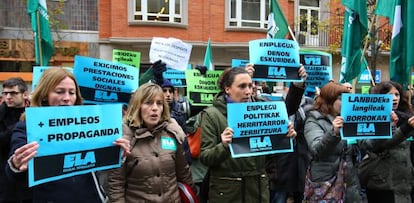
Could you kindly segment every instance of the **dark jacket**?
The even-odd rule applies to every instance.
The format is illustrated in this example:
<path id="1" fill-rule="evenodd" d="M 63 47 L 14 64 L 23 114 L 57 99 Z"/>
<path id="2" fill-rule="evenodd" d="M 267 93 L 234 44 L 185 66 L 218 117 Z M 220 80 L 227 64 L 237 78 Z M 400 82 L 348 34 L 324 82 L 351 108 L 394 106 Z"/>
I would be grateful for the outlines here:
<path id="1" fill-rule="evenodd" d="M 173 102 L 169 104 L 170 110 L 170 114 L 171 118 L 174 118 L 185 133 L 187 133 L 186 124 L 186 116 L 184 112 L 183 106 L 181 103 L 174 101 Z"/>
<path id="2" fill-rule="evenodd" d="M 64 203 L 83 202 L 98 203 L 102 202 L 99 196 L 97 188 L 97 182 L 95 182 L 92 173 L 87 174 L 79 175 L 38 185 L 32 187 L 33 191 L 33 202 L 36 203 Z M 18 122 L 13 132 L 11 143 L 11 152 L 15 152 L 14 151 L 27 143 L 26 124 L 25 122 Z M 15 181 L 23 184 L 28 185 L 27 180 L 27 172 L 16 173 L 11 169 L 9 164 L 7 164 L 6 171 L 7 176 L 11 178 Z"/>
<path id="3" fill-rule="evenodd" d="M 414 184 L 414 169 L 410 157 L 410 142 L 406 139 L 414 135 L 414 129 L 405 122 L 393 131 L 392 139 L 382 140 L 363 140 L 360 142 L 362 149 L 379 154 L 383 157 L 373 172 L 368 182 L 367 189 L 380 190 L 388 190 L 393 191 L 394 194 L 395 202 L 411 202 L 411 198 L 410 193 Z M 402 119 L 399 114 L 400 120 L 405 120 L 408 118 Z"/>
<path id="4" fill-rule="evenodd" d="M 360 187 L 356 169 L 353 164 L 353 151 L 350 145 L 349 147 L 344 139 L 342 141 L 340 136 L 336 136 L 333 130 L 332 121 L 334 120 L 334 116 L 330 115 L 322 115 L 318 110 L 311 110 L 308 114 L 305 124 L 304 133 L 309 149 L 312 155 L 312 160 L 310 163 L 310 170 L 312 181 L 319 182 L 328 180 L 336 174 L 339 168 L 341 157 L 345 159 L 346 163 L 345 173 L 346 175 L 344 179 L 346 186 L 345 202 L 362 202 L 360 195 Z"/>
<path id="5" fill-rule="evenodd" d="M 131 141 L 131 154 L 128 155 L 126 160 L 121 168 L 114 169 L 109 172 L 109 197 L 111 202 L 127 203 L 132 202 L 141 203 L 139 202 L 180 203 L 179 192 L 177 186 L 178 181 L 186 183 L 195 189 L 190 170 L 185 158 L 182 145 L 185 135 L 173 118 L 160 124 L 151 132 L 146 128 L 134 128 L 124 124 L 123 129 L 123 137 Z M 167 146 L 163 140 L 174 141 L 172 145 Z"/>
<path id="6" fill-rule="evenodd" d="M 10 143 L 12 135 L 12 131 L 16 123 L 18 122 L 21 115 L 24 111 L 24 107 L 22 108 L 10 108 L 3 102 L 0 106 L 0 202 L 7 201 L 14 201 L 31 199 L 31 194 L 29 189 L 27 185 L 23 184 L 20 185 L 6 177 L 5 170 L 10 149 Z"/>
<path id="7" fill-rule="evenodd" d="M 278 154 L 271 156 L 272 161 L 267 161 L 267 165 L 266 167 L 269 174 L 270 180 L 270 189 L 275 191 L 286 192 L 290 192 L 299 194 L 297 198 L 301 198 L 304 191 L 304 183 L 306 171 L 311 158 L 309 153 L 308 148 L 304 135 L 304 127 L 306 116 L 306 111 L 307 111 L 305 107 L 312 106 L 313 99 L 303 97 L 301 105 L 296 113 L 290 116 L 290 120 L 294 120 L 294 127 L 298 135 L 295 138 L 293 147 L 294 151 L 290 153 L 284 153 Z"/>
<path id="8" fill-rule="evenodd" d="M 301 163 L 298 159 L 304 155 L 305 157 L 307 153 L 307 147 L 306 142 L 303 137 L 303 122 L 301 127 L 299 122 L 295 122 L 295 129 L 298 135 L 295 139 L 294 152 L 290 153 L 277 154 L 268 156 L 266 162 L 266 170 L 269 176 L 270 180 L 270 189 L 279 191 L 290 192 L 300 191 L 298 188 L 300 184 L 298 179 L 300 178 L 298 168 Z M 295 85 L 291 85 L 287 94 L 285 100 L 287 110 L 289 117 L 294 116 L 297 118 L 302 118 L 298 110 L 300 105 L 302 101 L 302 97 L 304 93 L 304 88 L 296 87 Z"/>

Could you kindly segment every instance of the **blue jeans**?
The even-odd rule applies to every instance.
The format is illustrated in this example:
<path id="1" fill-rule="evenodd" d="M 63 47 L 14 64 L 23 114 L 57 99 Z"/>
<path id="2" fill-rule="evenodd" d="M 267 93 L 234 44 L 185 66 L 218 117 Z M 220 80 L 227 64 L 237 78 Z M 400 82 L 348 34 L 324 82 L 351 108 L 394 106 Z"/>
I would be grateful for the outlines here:
<path id="1" fill-rule="evenodd" d="M 279 191 L 271 190 L 270 193 L 270 203 L 286 203 L 286 201 L 288 196 L 288 192 Z"/>

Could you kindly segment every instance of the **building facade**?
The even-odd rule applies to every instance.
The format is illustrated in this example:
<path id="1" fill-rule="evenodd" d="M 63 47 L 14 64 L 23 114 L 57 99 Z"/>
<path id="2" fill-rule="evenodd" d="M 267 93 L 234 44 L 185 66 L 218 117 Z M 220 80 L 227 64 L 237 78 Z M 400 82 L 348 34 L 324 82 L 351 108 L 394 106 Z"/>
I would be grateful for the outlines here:
<path id="1" fill-rule="evenodd" d="M 150 46 L 153 37 L 174 37 L 193 45 L 189 63 L 195 65 L 203 63 L 207 42 L 210 38 L 212 48 L 213 62 L 216 69 L 221 69 L 231 66 L 231 59 L 249 59 L 248 41 L 267 37 L 267 16 L 269 12 L 269 0 L 165 0 L 48 0 L 47 3 L 50 17 L 55 49 L 55 54 L 48 65 L 61 66 L 73 66 L 74 55 L 81 55 L 112 60 L 112 49 L 120 49 L 141 52 L 141 72 L 150 66 L 149 55 Z M 292 34 L 287 37 L 291 39 L 295 38 L 302 49 L 309 49 L 325 51 L 333 53 L 333 78 L 338 81 L 341 61 L 340 50 L 343 25 L 343 7 L 340 1 L 320 0 L 278 0 L 280 7 L 288 21 Z M 9 76 L 18 74 L 27 80 L 31 80 L 32 65 L 36 65 L 34 61 L 33 37 L 26 5 L 24 0 L 2 0 L 0 4 L 0 82 Z M 377 69 L 382 70 L 381 79 L 388 79 L 388 54 L 381 54 L 377 59 Z"/>
<path id="2" fill-rule="evenodd" d="M 55 51 L 54 55 L 49 63 L 49 66 L 56 66 L 73 67 L 74 55 L 82 55 L 95 57 L 99 57 L 98 34 L 98 13 L 97 0 L 79 0 L 75 1 L 69 0 L 48 0 L 47 3 Z M 29 83 L 31 83 L 32 77 L 33 66 L 36 66 L 35 59 L 33 33 L 31 29 L 29 16 L 27 10 L 27 1 L 21 0 L 4 0 L 0 2 L 0 83 L 10 77 L 19 76 Z"/>

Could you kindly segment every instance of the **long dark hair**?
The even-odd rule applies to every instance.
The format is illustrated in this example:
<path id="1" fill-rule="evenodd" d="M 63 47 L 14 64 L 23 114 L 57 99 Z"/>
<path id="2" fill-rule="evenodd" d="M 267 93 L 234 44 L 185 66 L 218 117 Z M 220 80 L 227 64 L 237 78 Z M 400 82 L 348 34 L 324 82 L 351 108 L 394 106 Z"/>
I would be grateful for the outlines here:
<path id="1" fill-rule="evenodd" d="M 398 106 L 396 110 L 412 114 L 412 110 L 411 106 L 408 101 L 408 97 L 407 95 L 400 84 L 393 81 L 385 81 L 378 83 L 378 84 L 370 89 L 370 93 L 373 94 L 387 94 L 392 88 L 393 87 L 397 89 L 400 95 L 400 100 Z"/>

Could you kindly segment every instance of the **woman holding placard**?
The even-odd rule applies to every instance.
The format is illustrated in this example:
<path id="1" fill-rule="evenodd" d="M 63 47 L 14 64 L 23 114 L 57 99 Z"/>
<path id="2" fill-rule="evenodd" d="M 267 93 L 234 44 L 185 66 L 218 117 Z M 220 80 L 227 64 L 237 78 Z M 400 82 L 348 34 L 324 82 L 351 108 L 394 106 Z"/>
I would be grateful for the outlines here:
<path id="1" fill-rule="evenodd" d="M 331 202 L 362 202 L 361 198 L 359 194 L 360 188 L 357 176 L 356 170 L 353 166 L 353 151 L 351 146 L 347 145 L 346 141 L 341 139 L 340 130 L 343 126 L 343 119 L 340 115 L 341 107 L 341 94 L 350 92 L 346 87 L 334 82 L 329 82 L 320 89 L 320 93 L 316 99 L 313 110 L 308 113 L 304 129 L 304 133 L 312 159 L 308 169 L 305 181 L 305 188 L 304 199 L 308 202 L 318 202 L 322 201 Z"/>
<path id="2" fill-rule="evenodd" d="M 86 173 L 88 174 L 78 175 L 37 185 L 33 187 L 33 202 L 43 203 L 48 202 L 70 203 L 75 202 L 84 202 L 97 203 L 104 202 L 105 198 L 100 188 L 100 186 L 94 173 Z M 82 105 L 82 99 L 77 81 L 71 72 L 62 68 L 49 68 L 43 74 L 31 98 L 31 106 L 37 107 L 44 106 L 62 106 Z M 38 142 L 27 143 L 26 123 L 25 115 L 23 115 L 20 122 L 16 124 L 12 137 L 11 144 L 11 150 L 12 154 L 8 161 L 8 165 L 6 169 L 7 175 L 19 182 L 27 183 L 27 175 L 28 161 L 34 158 L 38 150 L 39 146 Z M 129 142 L 122 138 L 115 141 L 115 144 L 123 147 L 125 153 L 129 153 Z"/>
<path id="3" fill-rule="evenodd" d="M 128 106 L 129 107 L 124 117 L 123 134 L 124 138 L 130 140 L 131 146 L 130 153 L 127 157 L 121 168 L 111 170 L 108 177 L 109 191 L 109 196 L 110 202 L 118 202 L 122 203 L 135 202 L 157 202 L 162 203 L 166 202 L 177 203 L 181 202 L 178 186 L 178 183 L 187 185 L 187 190 L 192 198 L 197 199 L 194 193 L 195 189 L 190 170 L 184 152 L 183 143 L 185 136 L 184 132 L 175 119 L 171 118 L 168 103 L 160 86 L 154 83 L 145 83 L 133 94 Z"/>
<path id="4" fill-rule="evenodd" d="M 361 141 L 361 148 L 368 154 L 363 158 L 362 163 L 367 161 L 374 156 L 380 157 L 375 169 L 370 170 L 370 174 L 366 186 L 367 196 L 368 202 L 407 202 L 411 203 L 411 198 L 410 193 L 413 187 L 414 176 L 413 172 L 414 170 L 410 156 L 410 142 L 406 140 L 414 135 L 414 119 L 412 110 L 407 97 L 400 84 L 392 81 L 384 81 L 371 88 L 370 92 L 373 94 L 389 94 L 393 95 L 392 106 L 394 117 L 398 116 L 393 125 L 393 138 L 385 140 L 365 140 Z"/>
<path id="5" fill-rule="evenodd" d="M 202 163 L 209 167 L 209 202 L 252 202 L 269 203 L 269 179 L 265 169 L 266 156 L 262 156 L 238 158 L 232 158 L 230 152 L 229 145 L 232 141 L 233 137 L 233 131 L 227 124 L 227 103 L 256 102 L 265 101 L 258 97 L 253 97 L 253 83 L 250 74 L 253 70 L 248 71 L 244 68 L 231 68 L 224 70 L 218 81 L 220 91 L 216 96 L 213 102 L 213 106 L 208 108 L 202 117 L 201 128 L 201 150 L 200 159 Z M 287 135 L 289 137 L 294 137 L 296 132 L 290 123 Z M 294 98 L 298 100 L 298 104 L 292 112 L 295 112 L 300 102 L 300 98 Z M 300 75 L 306 75 L 305 71 Z M 292 102 L 289 106 L 296 102 Z"/>

